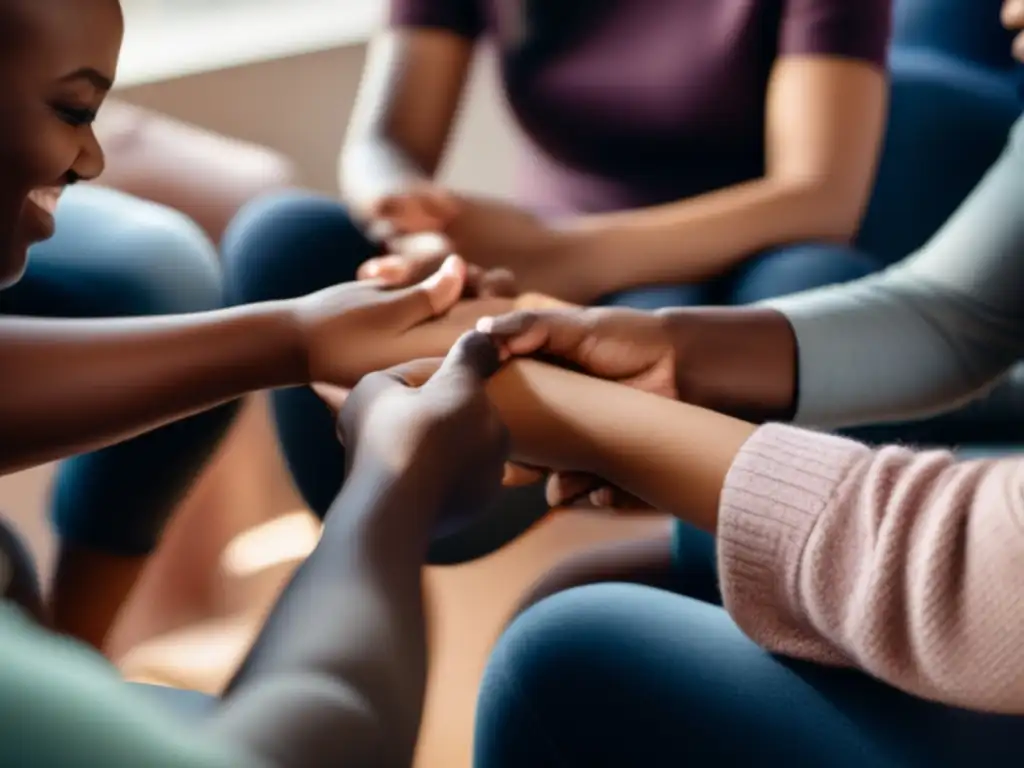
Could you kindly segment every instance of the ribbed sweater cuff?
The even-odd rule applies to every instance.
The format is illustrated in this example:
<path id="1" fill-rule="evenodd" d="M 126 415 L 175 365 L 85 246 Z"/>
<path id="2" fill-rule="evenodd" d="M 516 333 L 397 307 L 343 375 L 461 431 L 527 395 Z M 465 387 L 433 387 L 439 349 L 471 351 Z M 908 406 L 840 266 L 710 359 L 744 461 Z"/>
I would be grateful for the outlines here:
<path id="1" fill-rule="evenodd" d="M 803 553 L 816 524 L 853 464 L 870 452 L 868 448 L 850 440 L 780 425 L 767 425 L 759 429 L 744 446 L 730 470 L 721 497 L 717 538 L 721 585 L 725 603 L 734 619 L 753 639 L 770 648 L 786 647 L 793 653 L 806 643 L 815 643 L 813 631 L 806 625 L 800 604 L 800 572 Z"/>

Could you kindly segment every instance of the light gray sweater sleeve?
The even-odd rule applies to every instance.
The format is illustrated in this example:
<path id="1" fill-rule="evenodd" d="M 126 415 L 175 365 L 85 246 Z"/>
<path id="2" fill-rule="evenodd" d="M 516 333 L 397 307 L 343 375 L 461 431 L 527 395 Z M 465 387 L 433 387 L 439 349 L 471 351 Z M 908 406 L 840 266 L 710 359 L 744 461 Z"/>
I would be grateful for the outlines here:
<path id="1" fill-rule="evenodd" d="M 795 331 L 798 347 L 800 388 L 797 417 L 798 422 L 825 428 L 924 416 L 951 408 L 993 386 L 1024 353 L 1024 117 L 999 161 L 941 230 L 920 251 L 882 273 L 859 281 L 765 302 L 786 314 Z"/>

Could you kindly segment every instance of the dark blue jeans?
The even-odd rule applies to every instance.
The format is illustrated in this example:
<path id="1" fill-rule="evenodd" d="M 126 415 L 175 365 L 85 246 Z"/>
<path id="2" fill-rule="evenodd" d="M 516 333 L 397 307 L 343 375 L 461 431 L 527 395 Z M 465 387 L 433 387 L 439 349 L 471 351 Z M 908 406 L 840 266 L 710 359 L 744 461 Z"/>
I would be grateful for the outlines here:
<path id="1" fill-rule="evenodd" d="M 375 246 L 364 237 L 341 205 L 329 198 L 297 192 L 270 196 L 250 204 L 240 213 L 224 237 L 223 252 L 229 301 L 239 304 L 296 297 L 355 278 L 358 267 L 377 252 Z M 660 286 L 624 292 L 608 299 L 609 304 L 647 309 L 703 303 L 743 303 L 816 286 L 854 279 L 874 271 L 877 265 L 867 257 L 849 248 L 823 245 L 806 245 L 774 250 L 754 258 L 712 284 L 696 286 Z M 305 501 L 319 516 L 325 515 L 343 482 L 344 457 L 331 418 L 315 394 L 306 387 L 273 392 L 272 400 L 274 419 L 287 464 Z"/>
<path id="2" fill-rule="evenodd" d="M 768 654 L 743 635 L 723 609 L 673 593 L 634 585 L 606 584 L 569 590 L 541 602 L 518 617 L 497 644 L 484 677 L 476 714 L 475 768 L 561 768 L 569 766 L 666 768 L 716 766 L 829 766 L 833 768 L 930 768 L 1019 765 L 1024 759 L 1024 718 L 972 713 L 916 699 L 856 672 L 780 659 Z"/>
<path id="3" fill-rule="evenodd" d="M 191 221 L 171 210 L 106 189 L 84 186 L 68 190 L 57 213 L 57 236 L 31 250 L 27 272 L 19 283 L 0 294 L 0 312 L 9 315 L 76 318 L 123 317 L 196 312 L 223 307 L 221 278 L 215 249 Z M 60 538 L 69 543 L 107 553 L 127 556 L 147 554 L 155 547 L 162 529 L 227 430 L 237 409 L 231 404 L 187 419 L 109 448 L 70 459 L 60 464 L 51 500 L 51 510 Z"/>

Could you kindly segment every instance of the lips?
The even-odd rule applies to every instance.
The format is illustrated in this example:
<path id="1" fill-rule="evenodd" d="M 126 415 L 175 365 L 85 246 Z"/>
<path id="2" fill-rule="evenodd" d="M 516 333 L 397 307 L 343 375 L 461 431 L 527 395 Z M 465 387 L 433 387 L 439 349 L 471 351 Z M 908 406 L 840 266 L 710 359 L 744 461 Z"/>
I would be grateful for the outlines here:
<path id="1" fill-rule="evenodd" d="M 34 189 L 27 195 L 22 212 L 22 219 L 25 237 L 29 243 L 39 242 L 48 239 L 54 235 L 56 226 L 54 214 L 58 206 L 59 200 L 63 190 L 63 186 L 49 186 Z"/>
<path id="2" fill-rule="evenodd" d="M 50 187 L 42 187 L 34 189 L 28 194 L 28 199 L 36 206 L 46 213 L 52 216 L 56 211 L 63 188 L 62 186 L 52 186 Z"/>

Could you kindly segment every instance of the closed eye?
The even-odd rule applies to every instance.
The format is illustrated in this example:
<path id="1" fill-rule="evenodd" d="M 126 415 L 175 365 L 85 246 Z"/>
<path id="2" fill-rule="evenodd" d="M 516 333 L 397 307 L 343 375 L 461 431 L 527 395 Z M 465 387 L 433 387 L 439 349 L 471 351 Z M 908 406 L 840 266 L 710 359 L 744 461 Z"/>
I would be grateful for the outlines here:
<path id="1" fill-rule="evenodd" d="M 97 115 L 95 111 L 90 109 L 68 107 L 66 106 L 55 106 L 54 108 L 58 116 L 65 122 L 76 127 L 90 125 L 95 121 Z"/>

